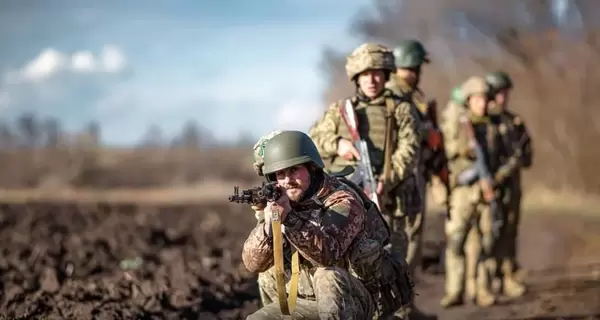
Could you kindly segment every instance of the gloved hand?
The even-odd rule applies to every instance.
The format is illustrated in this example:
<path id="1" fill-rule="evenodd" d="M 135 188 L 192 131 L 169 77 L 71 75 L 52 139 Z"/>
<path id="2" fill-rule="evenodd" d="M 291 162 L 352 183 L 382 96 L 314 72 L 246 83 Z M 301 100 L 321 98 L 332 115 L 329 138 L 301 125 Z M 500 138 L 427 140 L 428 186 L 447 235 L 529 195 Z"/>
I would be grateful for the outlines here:
<path id="1" fill-rule="evenodd" d="M 265 205 L 261 204 L 257 205 L 252 205 L 251 208 L 254 212 L 255 210 L 255 217 L 259 223 L 265 220 L 265 215 L 264 213 Z"/>

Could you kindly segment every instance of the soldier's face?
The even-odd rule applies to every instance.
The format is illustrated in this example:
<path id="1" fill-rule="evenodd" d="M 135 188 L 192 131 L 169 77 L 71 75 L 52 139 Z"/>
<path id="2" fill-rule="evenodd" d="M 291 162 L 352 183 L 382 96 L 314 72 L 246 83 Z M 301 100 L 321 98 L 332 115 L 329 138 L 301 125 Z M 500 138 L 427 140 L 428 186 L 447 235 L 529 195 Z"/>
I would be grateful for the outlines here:
<path id="1" fill-rule="evenodd" d="M 408 85 L 412 86 L 416 85 L 418 78 L 419 73 L 419 69 L 417 68 L 400 68 L 396 69 L 396 75 L 400 78 L 405 80 Z"/>
<path id="2" fill-rule="evenodd" d="M 308 169 L 305 165 L 298 165 L 293 167 L 288 168 L 278 171 L 275 173 L 278 185 L 282 187 L 286 190 L 287 195 L 291 201 L 299 201 L 309 187 L 310 183 L 310 173 Z"/>
<path id="3" fill-rule="evenodd" d="M 486 114 L 486 110 L 488 102 L 487 97 L 483 94 L 478 94 L 474 95 L 469 96 L 469 107 L 472 113 L 479 116 L 483 116 Z"/>
<path id="4" fill-rule="evenodd" d="M 385 73 L 381 70 L 368 70 L 358 75 L 358 85 L 361 90 L 367 97 L 372 98 L 376 98 L 384 89 L 386 80 Z"/>
<path id="5" fill-rule="evenodd" d="M 495 97 L 495 101 L 497 106 L 503 109 L 506 105 L 508 103 L 510 91 L 507 89 L 505 89 L 498 92 Z"/>

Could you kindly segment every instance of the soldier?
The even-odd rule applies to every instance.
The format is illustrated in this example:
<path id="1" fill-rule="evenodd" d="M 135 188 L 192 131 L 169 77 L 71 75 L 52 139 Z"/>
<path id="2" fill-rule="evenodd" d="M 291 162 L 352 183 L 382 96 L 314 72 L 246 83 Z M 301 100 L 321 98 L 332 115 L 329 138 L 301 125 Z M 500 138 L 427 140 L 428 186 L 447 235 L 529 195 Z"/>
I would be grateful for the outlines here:
<path id="1" fill-rule="evenodd" d="M 377 44 L 365 43 L 353 51 L 347 59 L 346 70 L 348 78 L 356 85 L 356 94 L 349 99 L 356 113 L 359 136 L 367 141 L 374 176 L 378 179 L 377 193 L 383 196 L 382 210 L 388 217 L 393 232 L 392 245 L 394 251 L 407 252 L 405 227 L 405 221 L 414 217 L 421 209 L 422 203 L 417 184 L 415 172 L 420 148 L 419 121 L 410 102 L 401 99 L 384 87 L 395 67 L 391 50 Z M 323 158 L 329 161 L 328 171 L 339 171 L 348 166 L 356 167 L 359 153 L 353 145 L 348 125 L 342 116 L 341 109 L 345 104 L 345 100 L 340 100 L 329 107 L 322 118 L 310 129 L 309 133 Z M 385 177 L 384 167 L 391 164 L 392 170 L 389 177 Z M 384 147 L 388 135 L 392 149 L 387 152 Z M 386 122 L 388 113 L 395 121 Z M 389 155 L 390 159 L 385 159 L 384 153 Z M 388 123 L 393 125 L 388 129 Z"/>
<path id="2" fill-rule="evenodd" d="M 434 101 L 427 101 L 423 92 L 419 87 L 423 64 L 429 63 L 428 53 L 420 42 L 415 40 L 406 40 L 393 50 L 395 60 L 396 70 L 386 86 L 396 94 L 412 101 L 421 122 L 421 150 L 419 158 L 418 174 L 421 196 L 425 200 L 427 192 L 427 183 L 445 188 L 447 199 L 448 187 L 448 181 L 447 162 L 440 131 L 438 126 Z M 423 206 L 419 213 L 406 221 L 406 230 L 409 242 L 408 246 L 407 259 L 410 269 L 413 274 L 417 266 L 421 266 L 422 254 L 422 235 L 424 227 L 426 209 L 424 200 Z"/>
<path id="3" fill-rule="evenodd" d="M 490 274 L 494 267 L 494 260 L 491 254 L 495 239 L 493 235 L 493 214 L 489 205 L 489 201 L 495 201 L 489 194 L 485 195 L 479 184 L 474 182 L 480 180 L 476 177 L 472 181 L 464 182 L 463 174 L 474 167 L 476 160 L 473 147 L 467 131 L 468 124 L 472 125 L 476 140 L 485 153 L 484 163 L 490 172 L 495 173 L 499 167 L 498 159 L 507 153 L 502 148 L 501 138 L 497 131 L 496 127 L 487 114 L 489 100 L 490 88 L 482 77 L 471 77 L 464 82 L 460 89 L 464 97 L 467 110 L 463 113 L 447 119 L 443 124 L 444 137 L 451 175 L 450 179 L 452 187 L 450 199 L 450 218 L 446 223 L 447 248 L 445 254 L 446 279 L 445 288 L 445 295 L 441 302 L 442 307 L 447 307 L 462 304 L 465 280 L 465 246 L 466 238 L 472 228 L 476 228 L 481 239 L 482 247 L 481 259 L 477 265 L 477 286 L 475 296 L 475 302 L 481 306 L 489 306 L 495 303 L 495 298 L 491 291 Z"/>
<path id="4" fill-rule="evenodd" d="M 502 187 L 502 196 L 503 207 L 506 211 L 505 222 L 497 252 L 500 269 L 502 294 L 511 297 L 521 297 L 527 289 L 517 280 L 516 272 L 520 269 L 516 259 L 518 227 L 520 219 L 520 212 L 522 192 L 521 181 L 521 168 L 529 168 L 532 164 L 532 145 L 530 135 L 522 118 L 508 108 L 509 95 L 513 87 L 512 81 L 506 72 L 498 71 L 487 74 L 486 80 L 494 92 L 495 103 L 492 111 L 500 125 L 500 132 L 503 137 L 503 141 L 516 157 L 518 161 L 512 173 L 504 173 L 505 176 L 499 176 L 498 180 L 504 180 Z"/>
<path id="5" fill-rule="evenodd" d="M 481 249 L 481 240 L 477 230 L 472 227 L 470 231 L 467 235 L 465 246 L 465 295 L 468 300 L 475 300 L 476 286 L 477 266 L 479 261 Z M 467 110 L 465 107 L 465 98 L 461 91 L 461 86 L 459 85 L 452 89 L 450 98 L 442 114 L 441 123 L 445 123 L 447 121 L 459 121 L 460 117 L 466 114 Z"/>
<path id="6" fill-rule="evenodd" d="M 358 187 L 344 179 L 338 179 L 324 172 L 324 165 L 315 145 L 307 135 L 298 131 L 284 131 L 274 135 L 264 143 L 264 151 L 258 160 L 263 163 L 260 170 L 268 181 L 276 181 L 283 195 L 277 200 L 268 202 L 264 210 L 264 217 L 251 232 L 243 247 L 242 258 L 247 270 L 260 273 L 259 282 L 265 305 L 246 319 L 281 319 L 280 303 L 275 302 L 278 296 L 271 220 L 275 215 L 280 217 L 284 239 L 284 254 L 294 270 L 294 261 L 299 261 L 299 279 L 296 284 L 290 283 L 292 276 L 288 270 L 284 275 L 289 293 L 297 286 L 298 299 L 292 314 L 293 318 L 310 319 L 366 319 L 388 316 L 412 300 L 412 287 L 403 257 L 389 254 L 382 248 L 389 240 L 389 232 L 377 208 Z M 297 260 L 292 256 L 292 251 L 299 253 Z"/>

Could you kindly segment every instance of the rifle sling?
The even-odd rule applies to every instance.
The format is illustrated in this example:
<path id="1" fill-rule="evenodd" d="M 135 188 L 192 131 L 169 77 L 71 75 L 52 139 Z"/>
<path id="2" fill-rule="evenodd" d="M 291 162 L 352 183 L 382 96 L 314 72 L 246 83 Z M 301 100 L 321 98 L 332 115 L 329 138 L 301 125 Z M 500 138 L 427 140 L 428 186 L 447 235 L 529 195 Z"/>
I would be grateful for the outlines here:
<path id="1" fill-rule="evenodd" d="M 275 216 L 271 223 L 272 224 L 273 242 L 274 259 L 276 282 L 277 286 L 278 298 L 282 314 L 287 315 L 291 315 L 296 307 L 298 289 L 299 271 L 299 257 L 298 252 L 292 245 L 292 272 L 290 282 L 290 295 L 288 299 L 286 292 L 285 276 L 283 252 L 283 235 L 281 229 L 281 221 Z"/>
<path id="2" fill-rule="evenodd" d="M 384 156 L 383 181 L 388 181 L 390 178 L 392 166 L 391 167 L 392 148 L 393 136 L 392 136 L 395 131 L 395 112 L 396 106 L 395 102 L 392 98 L 388 98 L 385 100 L 386 104 L 386 128 L 385 133 Z"/>

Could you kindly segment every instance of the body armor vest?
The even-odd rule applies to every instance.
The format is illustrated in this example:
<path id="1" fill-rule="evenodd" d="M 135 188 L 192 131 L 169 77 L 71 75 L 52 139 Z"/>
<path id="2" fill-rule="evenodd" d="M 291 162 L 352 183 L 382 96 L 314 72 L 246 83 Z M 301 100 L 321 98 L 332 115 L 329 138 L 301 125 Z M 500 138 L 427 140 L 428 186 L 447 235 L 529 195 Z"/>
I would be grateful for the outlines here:
<path id="1" fill-rule="evenodd" d="M 484 160 L 491 174 L 492 173 L 496 172 L 500 165 L 499 151 L 501 141 L 499 139 L 498 130 L 495 124 L 487 117 L 477 117 L 472 115 L 470 116 L 477 142 L 483 150 L 485 158 Z M 454 178 L 461 172 L 472 167 L 476 160 L 464 157 L 460 157 L 451 162 L 451 166 L 450 170 L 453 174 Z M 466 134 L 462 131 L 458 138 L 463 140 L 460 144 L 468 144 Z"/>
<path id="2" fill-rule="evenodd" d="M 383 168 L 384 160 L 385 133 L 386 129 L 386 110 L 385 99 L 379 98 L 369 102 L 355 101 L 358 99 L 354 98 L 350 100 L 353 102 L 358 124 L 358 129 L 360 137 L 366 141 L 368 146 L 373 171 L 376 177 L 380 174 Z M 349 160 L 339 157 L 335 157 L 332 162 L 330 171 L 338 171 L 349 165 L 355 167 L 358 163 L 354 160 Z M 343 138 L 352 141 L 349 129 L 345 122 L 342 120 L 338 127 L 338 134 Z"/>

